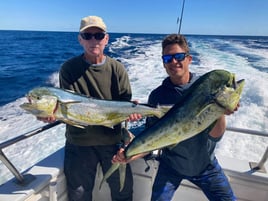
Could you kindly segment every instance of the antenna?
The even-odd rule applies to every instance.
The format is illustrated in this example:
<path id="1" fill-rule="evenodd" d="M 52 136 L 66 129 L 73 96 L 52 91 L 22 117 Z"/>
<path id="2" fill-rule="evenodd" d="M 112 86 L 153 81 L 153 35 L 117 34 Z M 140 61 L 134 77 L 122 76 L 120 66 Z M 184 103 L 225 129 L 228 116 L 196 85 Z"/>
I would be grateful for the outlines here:
<path id="1" fill-rule="evenodd" d="M 180 34 L 181 27 L 183 15 L 184 9 L 185 0 L 183 0 L 183 3 L 181 13 L 181 17 L 179 18 L 178 16 L 177 21 L 177 25 L 178 23 L 179 21 L 179 27 L 178 34 Z"/>

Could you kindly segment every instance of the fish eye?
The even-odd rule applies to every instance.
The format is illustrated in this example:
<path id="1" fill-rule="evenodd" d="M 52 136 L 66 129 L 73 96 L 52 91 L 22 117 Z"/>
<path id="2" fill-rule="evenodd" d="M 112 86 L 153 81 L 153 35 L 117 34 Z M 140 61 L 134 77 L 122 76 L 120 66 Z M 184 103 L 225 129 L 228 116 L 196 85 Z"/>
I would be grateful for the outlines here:
<path id="1" fill-rule="evenodd" d="M 41 100 L 41 97 L 36 95 L 31 95 L 32 98 L 37 100 Z"/>

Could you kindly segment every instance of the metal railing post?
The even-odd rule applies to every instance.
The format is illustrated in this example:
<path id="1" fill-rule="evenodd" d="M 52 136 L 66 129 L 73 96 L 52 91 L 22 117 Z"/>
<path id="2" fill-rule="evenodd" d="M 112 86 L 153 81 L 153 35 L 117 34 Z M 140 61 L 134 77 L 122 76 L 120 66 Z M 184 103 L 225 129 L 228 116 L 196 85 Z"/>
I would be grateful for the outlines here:
<path id="1" fill-rule="evenodd" d="M 41 132 L 51 128 L 61 123 L 60 121 L 56 121 L 56 122 L 49 124 L 46 125 L 39 128 L 26 133 L 4 142 L 0 144 L 0 159 L 3 163 L 15 177 L 17 181 L 18 184 L 22 184 L 22 185 L 33 180 L 33 176 L 32 175 L 22 175 L 17 169 L 6 156 L 2 150 L 2 149 L 22 140 L 26 139 L 35 135 Z M 24 177 L 26 176 L 26 178 Z"/>

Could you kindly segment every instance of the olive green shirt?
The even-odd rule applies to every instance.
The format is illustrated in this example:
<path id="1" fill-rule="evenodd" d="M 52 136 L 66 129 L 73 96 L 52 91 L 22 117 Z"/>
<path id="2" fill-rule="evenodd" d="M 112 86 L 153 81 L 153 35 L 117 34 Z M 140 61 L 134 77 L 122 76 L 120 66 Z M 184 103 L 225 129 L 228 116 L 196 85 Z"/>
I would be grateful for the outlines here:
<path id="1" fill-rule="evenodd" d="M 132 94 L 128 75 L 124 66 L 118 61 L 107 56 L 105 61 L 101 64 L 96 65 L 87 63 L 83 58 L 83 54 L 65 62 L 62 66 L 59 73 L 60 87 L 66 89 L 72 90 L 78 93 L 97 98 L 109 100 L 119 100 L 130 101 Z M 66 135 L 67 141 L 73 144 L 84 146 L 105 145 L 118 144 L 121 140 L 121 124 L 110 128 L 103 126 L 87 126 L 85 129 L 76 127 L 70 125 L 66 125 Z"/>

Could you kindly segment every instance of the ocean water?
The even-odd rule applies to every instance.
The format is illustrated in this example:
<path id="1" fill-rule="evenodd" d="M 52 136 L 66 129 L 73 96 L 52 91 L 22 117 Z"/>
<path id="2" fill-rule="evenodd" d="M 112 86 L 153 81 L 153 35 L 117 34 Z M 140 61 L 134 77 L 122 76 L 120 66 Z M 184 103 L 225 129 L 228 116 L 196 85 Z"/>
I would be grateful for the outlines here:
<path id="1" fill-rule="evenodd" d="M 44 32 L 22 31 L 0 31 L 0 139 L 0 143 L 45 125 L 33 116 L 20 109 L 19 105 L 26 101 L 24 95 L 31 89 L 38 86 L 58 86 L 58 72 L 61 64 L 67 59 L 82 53 L 82 49 L 77 40 L 77 33 L 71 32 Z M 193 57 L 193 61 L 190 67 L 191 71 L 200 74 L 215 69 L 226 69 L 236 74 L 237 79 L 245 79 L 246 83 L 242 96 L 239 111 L 232 115 L 227 117 L 227 122 L 229 127 L 241 128 L 262 131 L 268 134 L 268 37 L 252 36 L 214 36 L 186 35 Z M 161 34 L 140 34 L 110 33 L 110 40 L 105 52 L 110 56 L 120 60 L 125 66 L 129 75 L 133 92 L 133 99 L 145 104 L 151 90 L 158 86 L 167 75 L 162 65 L 161 56 L 161 42 L 165 35 Z M 23 171 L 64 145 L 64 124 L 8 147 L 2 150 L 19 171 Z M 251 136 L 232 132 L 226 132 L 223 138 L 219 143 L 215 153 L 243 160 L 259 161 L 268 144 L 268 137 Z M 0 184 L 12 177 L 12 175 L 0 160 Z"/>

